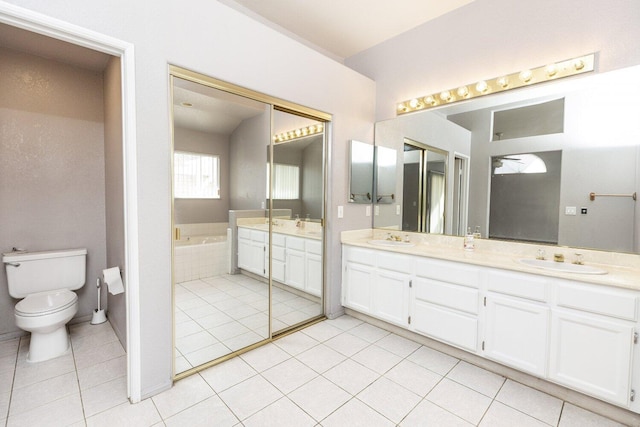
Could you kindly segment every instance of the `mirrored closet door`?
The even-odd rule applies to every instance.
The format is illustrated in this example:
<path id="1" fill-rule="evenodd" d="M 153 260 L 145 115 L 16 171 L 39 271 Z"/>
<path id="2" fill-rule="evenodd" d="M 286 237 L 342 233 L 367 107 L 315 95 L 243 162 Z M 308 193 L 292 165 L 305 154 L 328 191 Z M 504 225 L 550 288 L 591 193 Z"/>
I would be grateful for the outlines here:
<path id="1" fill-rule="evenodd" d="M 322 116 L 315 118 L 306 111 L 301 116 L 289 107 L 284 110 L 277 100 L 188 71 L 171 67 L 173 143 L 173 255 L 175 378 L 180 378 L 240 352 L 270 341 L 273 336 L 297 327 L 322 316 L 325 158 L 324 153 L 327 120 Z"/>

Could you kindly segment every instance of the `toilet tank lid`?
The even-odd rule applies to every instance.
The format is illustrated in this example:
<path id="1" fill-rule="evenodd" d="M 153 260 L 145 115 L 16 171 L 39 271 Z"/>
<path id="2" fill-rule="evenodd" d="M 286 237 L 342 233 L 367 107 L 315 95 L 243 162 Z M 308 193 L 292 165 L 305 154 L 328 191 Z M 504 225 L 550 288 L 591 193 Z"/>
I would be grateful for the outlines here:
<path id="1" fill-rule="evenodd" d="M 21 251 L 3 253 L 2 262 L 5 263 L 13 262 L 30 261 L 42 259 L 78 256 L 87 254 L 87 248 L 78 248 L 76 249 L 57 250 L 33 252 Z"/>

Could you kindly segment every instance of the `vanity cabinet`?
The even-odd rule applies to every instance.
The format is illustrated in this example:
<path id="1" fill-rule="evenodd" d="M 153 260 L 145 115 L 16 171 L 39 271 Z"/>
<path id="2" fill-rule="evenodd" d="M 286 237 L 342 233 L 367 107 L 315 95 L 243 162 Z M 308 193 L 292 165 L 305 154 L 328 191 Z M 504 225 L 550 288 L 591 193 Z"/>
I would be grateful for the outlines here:
<path id="1" fill-rule="evenodd" d="M 269 242 L 268 233 L 264 231 L 244 228 L 238 228 L 238 267 L 253 273 L 264 277 L 268 276 L 268 256 L 267 247 Z"/>
<path id="2" fill-rule="evenodd" d="M 487 293 L 484 299 L 485 313 L 485 326 L 483 347 L 485 356 L 509 366 L 543 377 L 546 375 L 547 369 L 550 309 L 547 304 L 548 294 L 548 284 L 546 278 L 525 274 L 491 270 L 487 270 Z"/>
<path id="3" fill-rule="evenodd" d="M 307 239 L 305 247 L 305 291 L 311 294 L 319 297 L 322 293 L 322 279 L 323 275 L 322 254 L 322 241 Z"/>
<path id="4" fill-rule="evenodd" d="M 343 305 L 347 307 L 542 378 L 638 412 L 640 407 L 634 403 L 634 388 L 640 380 L 640 356 L 636 350 L 640 323 L 640 291 L 476 265 L 348 245 L 343 245 Z"/>
<path id="5" fill-rule="evenodd" d="M 286 237 L 283 235 L 274 233 L 272 236 L 272 259 L 271 263 L 272 275 L 273 280 L 283 283 L 285 282 L 286 251 Z"/>
<path id="6" fill-rule="evenodd" d="M 417 259 L 415 265 L 415 277 L 413 281 L 410 302 L 411 321 L 409 329 L 475 353 L 478 346 L 478 328 L 479 292 L 477 288 L 479 281 L 479 270 L 474 267 L 465 266 L 458 263 L 427 259 Z"/>
<path id="7" fill-rule="evenodd" d="M 322 291 L 322 276 L 323 272 L 322 261 L 322 240 L 293 236 L 281 233 L 272 233 L 272 254 L 271 265 L 272 279 L 315 296 L 320 296 Z M 268 232 L 245 227 L 238 227 L 238 267 L 263 277 L 268 277 L 269 269 L 269 236 Z"/>
<path id="8" fill-rule="evenodd" d="M 286 256 L 285 279 L 284 283 L 296 289 L 305 290 L 305 239 L 297 237 L 286 236 Z"/>
<path id="9" fill-rule="evenodd" d="M 408 309 L 409 303 L 409 291 L 411 284 L 411 260 L 405 256 L 389 253 L 380 252 L 376 254 L 376 269 L 371 286 L 373 287 L 372 300 L 372 315 L 391 323 L 402 326 L 407 326 L 409 321 Z"/>
<path id="10" fill-rule="evenodd" d="M 631 397 L 631 381 L 634 347 L 637 343 L 636 327 L 638 299 L 636 293 L 628 290 L 599 287 L 565 281 L 560 281 L 557 286 L 556 299 L 557 308 L 552 312 L 549 377 L 554 381 L 567 386 L 621 405 L 627 404 Z"/>

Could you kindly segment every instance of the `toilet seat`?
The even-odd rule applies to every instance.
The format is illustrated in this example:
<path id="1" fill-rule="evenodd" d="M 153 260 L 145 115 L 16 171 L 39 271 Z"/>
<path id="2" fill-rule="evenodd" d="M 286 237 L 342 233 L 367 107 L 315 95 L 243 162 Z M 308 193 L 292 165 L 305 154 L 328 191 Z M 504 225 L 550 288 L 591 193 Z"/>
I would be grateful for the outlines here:
<path id="1" fill-rule="evenodd" d="M 57 313 L 66 309 L 74 305 L 77 301 L 77 295 L 69 290 L 63 289 L 58 290 L 33 294 L 29 295 L 17 303 L 15 307 L 15 314 L 19 316 L 30 317 L 40 316 Z"/>

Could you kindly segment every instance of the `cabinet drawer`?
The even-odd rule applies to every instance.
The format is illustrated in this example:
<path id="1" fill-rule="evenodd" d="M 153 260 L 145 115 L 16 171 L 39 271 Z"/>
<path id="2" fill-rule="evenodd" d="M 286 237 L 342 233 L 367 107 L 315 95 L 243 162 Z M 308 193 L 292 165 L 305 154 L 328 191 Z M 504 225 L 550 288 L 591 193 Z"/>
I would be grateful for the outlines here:
<path id="1" fill-rule="evenodd" d="M 266 233 L 262 231 L 256 230 L 251 230 L 251 240 L 257 242 L 265 242 Z"/>
<path id="2" fill-rule="evenodd" d="M 250 230 L 246 228 L 238 227 L 238 238 L 245 239 L 250 239 L 251 237 L 251 230 Z"/>
<path id="3" fill-rule="evenodd" d="M 273 260 L 276 260 L 284 262 L 286 260 L 285 249 L 286 248 L 276 246 L 272 246 L 272 254 Z"/>
<path id="4" fill-rule="evenodd" d="M 589 312 L 613 317 L 631 321 L 636 321 L 637 317 L 637 296 L 635 292 L 620 289 L 585 285 L 578 283 L 560 281 L 557 287 L 557 305 L 563 307 L 576 309 Z"/>
<path id="5" fill-rule="evenodd" d="M 307 252 L 310 253 L 318 255 L 322 255 L 322 242 L 320 241 L 307 239 L 306 244 L 305 242 Z"/>
<path id="6" fill-rule="evenodd" d="M 287 236 L 286 241 L 286 246 L 288 249 L 292 249 L 302 251 L 306 250 L 305 249 L 305 239 L 296 237 Z"/>
<path id="7" fill-rule="evenodd" d="M 478 288 L 479 284 L 479 269 L 472 266 L 465 265 L 460 263 L 432 260 L 421 260 L 416 263 L 416 274 L 421 277 Z"/>
<path id="8" fill-rule="evenodd" d="M 548 279 L 542 277 L 525 274 L 502 271 L 490 270 L 488 274 L 488 290 L 500 293 L 529 299 L 544 302 L 548 300 Z"/>
<path id="9" fill-rule="evenodd" d="M 343 246 L 344 255 L 343 255 L 346 261 L 353 262 L 370 266 L 374 266 L 374 251 L 355 247 L 347 246 Z"/>
<path id="10" fill-rule="evenodd" d="M 472 288 L 426 279 L 418 279 L 414 281 L 415 294 L 415 298 L 419 300 L 462 311 L 472 314 L 478 314 L 478 290 Z"/>
<path id="11" fill-rule="evenodd" d="M 404 273 L 411 273 L 412 269 L 412 265 L 415 259 L 416 258 L 406 255 L 401 255 L 380 251 L 378 251 L 376 255 L 377 267 L 382 269 Z"/>
<path id="12" fill-rule="evenodd" d="M 285 247 L 286 237 L 287 236 L 280 234 L 276 233 L 272 233 L 272 241 L 274 246 L 276 246 Z"/>

